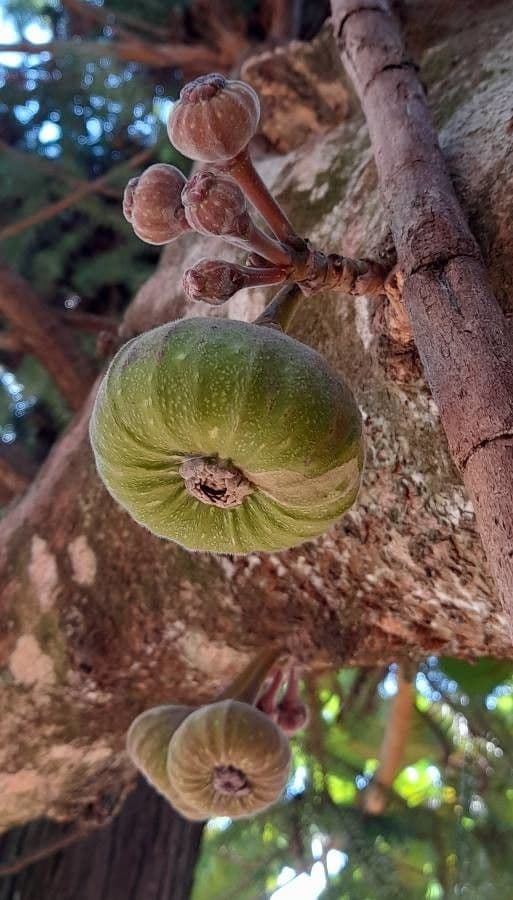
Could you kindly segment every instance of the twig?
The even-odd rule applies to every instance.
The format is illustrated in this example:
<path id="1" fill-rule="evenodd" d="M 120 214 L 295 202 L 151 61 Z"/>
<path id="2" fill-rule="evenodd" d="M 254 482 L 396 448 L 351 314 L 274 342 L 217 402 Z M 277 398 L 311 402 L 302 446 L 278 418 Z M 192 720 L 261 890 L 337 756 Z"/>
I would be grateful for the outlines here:
<path id="1" fill-rule="evenodd" d="M 269 37 L 273 40 L 282 42 L 287 40 L 291 40 L 298 37 L 301 25 L 302 7 L 303 5 L 302 0 L 272 0 L 268 3 L 271 18 L 269 30 Z"/>
<path id="2" fill-rule="evenodd" d="M 277 326 L 284 331 L 286 331 L 301 302 L 304 298 L 303 294 L 300 288 L 297 284 L 286 284 L 281 288 L 259 316 L 254 320 L 254 324 L 265 326 Z"/>
<path id="3" fill-rule="evenodd" d="M 10 330 L 2 330 L 0 333 L 0 352 L 11 353 L 23 353 L 26 349 L 23 341 L 22 336 Z"/>
<path id="4" fill-rule="evenodd" d="M 387 0 L 332 0 L 333 23 L 343 64 L 358 93 L 368 125 L 375 156 L 381 193 L 397 250 L 399 268 L 404 278 L 403 298 L 408 311 L 417 348 L 448 439 L 450 449 L 473 501 L 478 527 L 502 606 L 510 622 L 509 637 L 513 637 L 511 622 L 513 601 L 513 344 L 510 327 L 493 293 L 482 257 L 457 200 L 433 128 L 423 88 L 403 46 L 399 27 Z"/>
<path id="5" fill-rule="evenodd" d="M 30 153 L 17 147 L 13 147 L 0 138 L 0 150 L 16 159 L 32 168 L 40 169 L 48 175 L 56 176 L 77 186 L 85 184 L 84 180 L 67 171 L 63 165 L 54 160 L 51 160 L 41 156 L 37 153 Z M 118 199 L 121 195 L 121 190 L 117 190 L 106 185 L 100 187 L 98 191 L 107 196 Z"/>
<path id="6" fill-rule="evenodd" d="M 22 41 L 15 44 L 0 44 L 0 53 L 19 53 L 33 55 L 49 53 L 55 56 L 71 52 L 95 58 L 102 56 L 114 56 L 123 61 L 135 62 L 155 68 L 166 67 L 180 68 L 189 75 L 211 70 L 229 71 L 233 60 L 224 58 L 218 50 L 199 44 L 149 43 L 134 37 L 129 40 L 112 41 L 74 40 L 56 40 L 37 45 L 27 41 Z"/>
<path id="7" fill-rule="evenodd" d="M 109 25 L 118 32 L 130 35 L 129 29 L 137 31 L 143 31 L 154 36 L 163 39 L 169 34 L 169 30 L 141 20 L 126 13 L 103 6 L 97 6 L 82 0 L 62 0 L 62 5 L 71 12 L 91 22 L 103 25 Z M 127 27 L 120 26 L 119 23 L 124 23 Z"/>
<path id="8" fill-rule="evenodd" d="M 26 281 L 3 264 L 0 264 L 0 311 L 15 331 L 19 333 L 26 350 L 34 354 L 53 377 L 58 387 L 72 409 L 79 409 L 87 396 L 94 378 L 94 369 L 88 357 L 81 353 L 58 316 L 51 308 L 45 306 Z"/>
<path id="9" fill-rule="evenodd" d="M 141 164 L 151 158 L 154 152 L 154 148 L 147 148 L 135 154 L 128 160 L 114 167 L 107 173 L 94 180 L 83 183 L 59 200 L 46 206 L 0 230 L 0 241 L 12 237 L 28 228 L 55 217 L 67 209 L 71 208 L 86 196 L 99 191 L 116 174 L 123 168 L 132 168 Z"/>
<path id="10" fill-rule="evenodd" d="M 403 757 L 410 730 L 414 707 L 415 689 L 411 680 L 400 668 L 397 675 L 398 689 L 392 700 L 384 735 L 379 754 L 379 763 L 378 768 L 371 782 L 362 795 L 362 807 L 365 812 L 375 815 L 379 815 L 383 812 L 395 778 L 401 767 Z"/>
<path id="11" fill-rule="evenodd" d="M 88 333 L 95 334 L 102 332 L 117 333 L 119 327 L 119 323 L 115 318 L 107 316 L 72 310 L 62 310 L 58 313 L 63 324 L 74 329 Z"/>

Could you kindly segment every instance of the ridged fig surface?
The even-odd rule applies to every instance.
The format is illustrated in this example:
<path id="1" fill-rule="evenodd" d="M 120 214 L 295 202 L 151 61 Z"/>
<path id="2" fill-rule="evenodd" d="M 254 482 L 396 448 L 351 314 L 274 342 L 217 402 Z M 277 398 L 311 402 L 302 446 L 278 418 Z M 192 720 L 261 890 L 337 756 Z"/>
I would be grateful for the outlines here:
<path id="1" fill-rule="evenodd" d="M 89 429 L 98 470 L 111 493 L 138 522 L 153 532 L 191 549 L 225 553 L 281 550 L 320 535 L 353 504 L 358 491 L 363 463 L 361 416 L 350 389 L 317 352 L 277 330 L 232 320 L 191 319 L 168 324 L 133 339 L 116 355 L 99 390 Z M 222 508 L 196 498 L 187 491 L 181 469 L 186 460 L 202 458 L 235 467 L 249 483 L 251 492 L 234 508 Z"/>
<path id="2" fill-rule="evenodd" d="M 261 811 L 278 800 L 286 784 L 290 765 L 290 748 L 287 738 L 268 716 L 248 704 L 233 700 L 225 700 L 202 707 L 190 715 L 175 732 L 169 744 L 167 760 L 167 771 L 169 783 L 168 796 L 175 808 L 188 818 L 199 820 L 216 816 L 245 817 Z M 239 777 L 241 786 L 238 791 L 234 785 L 223 790 L 218 783 L 223 780 L 221 772 L 231 772 L 236 782 Z"/>
<path id="3" fill-rule="evenodd" d="M 175 705 L 163 705 L 145 711 L 136 718 L 131 725 L 127 735 L 126 748 L 132 761 L 152 785 L 162 794 L 166 794 L 168 784 L 166 764 L 168 747 L 171 737 L 187 716 L 194 711 L 195 707 Z"/>

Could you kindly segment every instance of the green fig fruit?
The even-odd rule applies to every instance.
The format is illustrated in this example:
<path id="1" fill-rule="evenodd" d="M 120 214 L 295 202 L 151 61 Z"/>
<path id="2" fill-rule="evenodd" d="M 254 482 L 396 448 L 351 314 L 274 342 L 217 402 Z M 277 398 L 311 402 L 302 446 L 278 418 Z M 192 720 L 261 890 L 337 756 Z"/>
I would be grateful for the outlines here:
<path id="1" fill-rule="evenodd" d="M 359 489 L 364 457 L 361 418 L 355 399 L 343 379 L 332 370 L 318 353 L 275 328 L 225 319 L 195 318 L 169 323 L 135 338 L 119 350 L 100 386 L 90 424 L 90 434 L 98 470 L 112 496 L 140 523 L 154 533 L 193 550 L 235 554 L 283 550 L 320 535 L 354 503 Z"/>
<path id="2" fill-rule="evenodd" d="M 250 816 L 268 807 L 278 800 L 285 787 L 289 773 L 291 755 L 289 741 L 279 727 L 261 711 L 245 703 L 228 699 L 201 707 L 183 720 L 170 739 L 167 756 L 167 795 L 173 806 L 187 818 L 200 820 L 215 816 L 227 816 L 234 818 Z"/>

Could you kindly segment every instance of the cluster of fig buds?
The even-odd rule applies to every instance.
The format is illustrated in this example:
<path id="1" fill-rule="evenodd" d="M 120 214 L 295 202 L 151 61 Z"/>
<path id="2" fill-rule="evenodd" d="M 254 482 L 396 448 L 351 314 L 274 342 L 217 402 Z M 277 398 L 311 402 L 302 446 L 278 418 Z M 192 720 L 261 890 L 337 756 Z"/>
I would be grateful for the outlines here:
<path id="1" fill-rule="evenodd" d="M 259 97 L 247 83 L 211 73 L 185 85 L 170 115 L 167 130 L 172 144 L 186 156 L 209 167 L 200 169 L 188 182 L 178 168 L 165 164 L 151 165 L 140 177 L 131 179 L 125 191 L 123 207 L 125 216 L 141 239 L 154 244 L 167 244 L 190 229 L 205 235 L 218 236 L 248 252 L 246 264 L 241 266 L 225 260 L 203 259 L 184 273 L 183 286 L 188 299 L 223 304 L 242 288 L 283 284 L 297 284 L 305 296 L 325 288 L 357 295 L 383 294 L 386 269 L 371 259 L 352 259 L 335 254 L 326 254 L 311 247 L 308 241 L 300 237 L 258 174 L 252 162 L 248 147 L 257 129 L 260 115 Z M 270 235 L 256 224 L 248 207 L 248 201 L 257 210 L 269 229 Z"/>
<path id="2" fill-rule="evenodd" d="M 257 701 L 257 708 L 267 715 L 290 737 L 307 726 L 309 717 L 307 707 L 301 697 L 299 687 L 299 669 L 293 665 L 287 670 L 281 667 L 274 672 Z M 285 688 L 282 693 L 282 688 L 285 683 Z"/>

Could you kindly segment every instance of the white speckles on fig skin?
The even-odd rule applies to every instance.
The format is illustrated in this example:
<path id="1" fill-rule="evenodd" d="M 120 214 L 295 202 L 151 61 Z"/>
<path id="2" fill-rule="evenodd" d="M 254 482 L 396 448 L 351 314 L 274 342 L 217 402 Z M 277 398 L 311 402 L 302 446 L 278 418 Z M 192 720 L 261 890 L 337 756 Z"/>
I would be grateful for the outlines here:
<path id="1" fill-rule="evenodd" d="M 264 326 L 223 319 L 196 318 L 174 322 L 132 340 L 116 355 L 99 389 L 89 428 L 98 471 L 112 495 L 140 525 L 191 550 L 233 554 L 284 549 L 319 535 L 356 501 L 363 464 L 361 417 L 348 386 L 315 351 L 279 331 Z M 226 481 L 227 464 L 237 478 Z M 214 480 L 222 474 L 221 495 Z"/>
<path id="2" fill-rule="evenodd" d="M 146 242 L 157 245 L 166 244 L 179 237 L 189 229 L 181 199 L 181 193 L 185 184 L 185 177 L 176 167 L 159 163 L 151 166 L 139 176 L 131 179 L 125 189 L 123 199 L 123 212 L 125 217 L 131 224 L 137 236 Z"/>
<path id="3" fill-rule="evenodd" d="M 183 88 L 179 101 L 172 109 L 168 124 L 168 133 L 172 144 L 190 159 L 206 162 L 223 162 L 236 156 L 246 147 L 256 131 L 260 115 L 260 105 L 258 96 L 250 86 L 241 81 L 228 80 L 218 73 L 200 77 Z"/>

